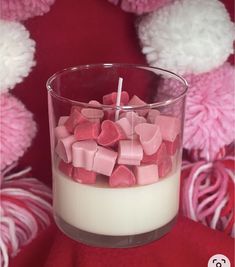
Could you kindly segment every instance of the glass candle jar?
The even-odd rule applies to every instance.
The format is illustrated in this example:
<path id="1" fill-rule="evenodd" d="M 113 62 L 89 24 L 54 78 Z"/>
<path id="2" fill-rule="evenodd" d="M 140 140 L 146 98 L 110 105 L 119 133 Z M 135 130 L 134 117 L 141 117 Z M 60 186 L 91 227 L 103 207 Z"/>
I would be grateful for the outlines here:
<path id="1" fill-rule="evenodd" d="M 185 99 L 187 84 L 183 78 L 171 72 L 156 68 L 144 66 L 121 64 L 98 64 L 73 67 L 61 71 L 53 75 L 47 82 L 53 178 L 53 203 L 55 220 L 58 226 L 65 234 L 74 239 L 90 245 L 105 247 L 129 247 L 138 246 L 160 238 L 168 232 L 176 222 L 179 204 L 180 173 Z M 172 82 L 178 85 L 171 88 Z"/>

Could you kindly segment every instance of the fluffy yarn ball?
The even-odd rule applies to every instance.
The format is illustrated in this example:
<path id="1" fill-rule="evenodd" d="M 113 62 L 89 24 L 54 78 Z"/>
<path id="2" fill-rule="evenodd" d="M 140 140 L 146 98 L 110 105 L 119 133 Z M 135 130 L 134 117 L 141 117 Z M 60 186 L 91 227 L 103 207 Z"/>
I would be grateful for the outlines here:
<path id="1" fill-rule="evenodd" d="M 1 0 L 1 7 L 0 5 L 1 10 L 0 14 L 0 18 L 6 20 L 12 20 L 21 21 L 35 16 L 42 15 L 50 10 L 50 6 L 54 3 L 55 0 Z"/>
<path id="2" fill-rule="evenodd" d="M 17 22 L 11 22 L 0 20 L 0 57 L 1 61 L 0 68 L 0 91 L 5 91 L 8 89 L 12 89 L 15 85 L 23 80 L 29 73 L 31 69 L 35 64 L 34 58 L 35 46 L 35 42 L 29 37 L 29 33 L 23 25 Z"/>
<path id="3" fill-rule="evenodd" d="M 7 166 L 18 160 L 22 156 L 26 150 L 31 144 L 31 142 L 36 133 L 36 125 L 33 119 L 32 113 L 28 111 L 25 107 L 22 102 L 21 102 L 13 96 L 8 93 L 0 94 L 0 149 L 0 172 Z"/>
<path id="4" fill-rule="evenodd" d="M 108 1 L 116 5 L 120 4 L 121 7 L 124 11 L 129 12 L 135 13 L 138 15 L 140 15 L 144 13 L 151 12 L 160 8 L 161 7 L 170 3 L 174 1 L 172 0 L 110 0 Z"/>
<path id="5" fill-rule="evenodd" d="M 187 162 L 183 162 L 181 175 L 182 179 L 182 196 L 181 198 L 184 215 L 192 219 L 210 227 L 210 228 L 222 231 L 229 235 L 234 236 L 235 219 L 234 214 L 234 166 L 235 160 L 234 156 L 227 155 L 222 159 L 211 162 L 200 161 L 195 163 Z"/>
<path id="6" fill-rule="evenodd" d="M 209 71 L 223 64 L 231 53 L 233 53 L 234 25 L 231 21 L 228 13 L 223 3 L 217 0 L 179 0 L 143 17 L 138 24 L 138 35 L 142 45 L 142 51 L 146 56 L 147 60 L 150 65 L 167 69 L 180 74 L 197 74 Z"/>
<path id="7" fill-rule="evenodd" d="M 200 156 L 208 160 L 213 160 L 222 147 L 229 144 L 234 140 L 235 134 L 235 120 L 234 113 L 235 115 L 234 94 L 234 67 L 228 63 L 225 64 L 211 72 L 199 75 L 187 77 L 190 87 L 187 98 L 185 122 L 184 145 L 185 149 L 197 149 L 201 151 Z"/>
<path id="8" fill-rule="evenodd" d="M 17 173 L 4 178 L 0 190 L 1 205 L 0 214 L 0 265 L 3 267 L 8 267 L 9 261 L 9 257 L 15 256 L 23 246 L 31 242 L 39 232 L 50 224 L 52 218 L 51 214 L 52 210 L 51 202 L 52 198 L 51 190 L 35 178 L 27 178 L 23 177 L 19 178 L 20 173 Z"/>
<path id="9" fill-rule="evenodd" d="M 215 159 L 221 148 L 229 144 L 234 140 L 235 134 L 235 126 L 234 83 L 235 85 L 234 67 L 229 63 L 227 62 L 213 71 L 198 75 L 189 75 L 185 77 L 189 84 L 189 88 L 186 103 L 185 118 L 184 141 L 184 149 L 200 151 L 200 158 L 210 161 Z M 170 80 L 165 80 L 164 87 L 170 87 L 174 90 L 178 91 L 179 83 L 169 79 Z"/>

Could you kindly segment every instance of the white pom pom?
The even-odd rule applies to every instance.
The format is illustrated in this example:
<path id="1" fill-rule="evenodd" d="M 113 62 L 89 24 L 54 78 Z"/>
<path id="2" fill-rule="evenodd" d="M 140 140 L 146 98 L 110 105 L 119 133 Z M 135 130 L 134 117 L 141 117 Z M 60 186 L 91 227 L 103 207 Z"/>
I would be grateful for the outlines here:
<path id="1" fill-rule="evenodd" d="M 142 52 L 146 55 L 148 63 L 153 66 L 160 67 L 182 74 L 197 74 L 209 71 L 223 64 L 231 53 L 233 53 L 234 25 L 231 21 L 228 13 L 222 3 L 217 0 L 180 0 L 164 7 L 142 18 L 138 25 L 138 34 L 143 48 Z"/>
<path id="2" fill-rule="evenodd" d="M 27 77 L 31 69 L 35 64 L 34 58 L 35 46 L 35 42 L 29 38 L 29 33 L 23 25 L 17 22 L 9 22 L 0 20 L 0 92 L 5 91 L 8 89 L 12 89 L 15 85 L 23 80 L 23 78 Z"/>

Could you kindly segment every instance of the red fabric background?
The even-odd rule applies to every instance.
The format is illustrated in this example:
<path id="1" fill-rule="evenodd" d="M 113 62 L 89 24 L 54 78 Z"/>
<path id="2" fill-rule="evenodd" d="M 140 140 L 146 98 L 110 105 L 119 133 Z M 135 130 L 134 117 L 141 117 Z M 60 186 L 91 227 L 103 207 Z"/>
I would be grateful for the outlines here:
<path id="1" fill-rule="evenodd" d="M 212 230 L 200 224 L 185 218 L 180 217 L 176 226 L 170 233 L 161 239 L 150 244 L 141 247 L 125 249 L 117 249 L 97 248 L 84 245 L 71 240 L 63 235 L 53 224 L 47 231 L 42 233 L 38 238 L 24 249 L 21 252 L 17 257 L 12 260 L 10 267 L 207 267 L 207 263 L 210 257 L 216 254 L 224 254 L 231 260 L 231 267 L 234 267 L 233 244 L 233 239 L 226 236 L 220 232 Z"/>
<path id="2" fill-rule="evenodd" d="M 51 184 L 50 152 L 47 107 L 47 93 L 45 85 L 47 78 L 60 69 L 74 65 L 105 62 L 147 63 L 141 52 L 135 30 L 135 16 L 122 11 L 105 0 L 56 0 L 50 12 L 43 16 L 34 18 L 26 21 L 25 25 L 30 32 L 31 36 L 36 42 L 36 57 L 37 65 L 26 79 L 13 90 L 13 94 L 19 98 L 33 114 L 38 126 L 38 133 L 31 147 L 20 161 L 19 168 L 29 165 L 33 167 L 33 176 L 48 184 Z M 59 232 L 54 225 L 44 232 L 31 244 L 23 249 L 16 258 L 12 260 L 10 267 L 78 267 L 112 267 L 116 266 L 149 267 L 161 266 L 172 267 L 180 266 L 185 267 L 207 266 L 207 262 L 211 255 L 219 253 L 225 254 L 234 262 L 232 258 L 233 250 L 233 240 L 222 233 L 217 232 L 184 218 L 180 217 L 179 222 L 172 232 L 159 241 L 139 248 L 127 249 L 106 249 L 92 248 L 72 241 Z M 233 0 L 223 0 L 232 17 L 234 8 Z"/>

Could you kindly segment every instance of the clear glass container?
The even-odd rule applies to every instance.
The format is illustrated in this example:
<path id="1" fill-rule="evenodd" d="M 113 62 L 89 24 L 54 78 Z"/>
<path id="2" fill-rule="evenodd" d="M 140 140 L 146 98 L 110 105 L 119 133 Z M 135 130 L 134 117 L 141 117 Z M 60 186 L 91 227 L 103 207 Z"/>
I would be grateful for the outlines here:
<path id="1" fill-rule="evenodd" d="M 54 215 L 56 223 L 61 230 L 71 238 L 89 245 L 104 247 L 132 247 L 142 245 L 160 238 L 171 230 L 176 221 L 179 204 L 180 174 L 182 150 L 182 144 L 185 98 L 187 90 L 187 83 L 183 78 L 169 71 L 146 66 L 122 64 L 98 64 L 79 66 L 65 69 L 53 75 L 47 82 L 53 180 L 53 199 Z M 174 91 L 170 86 L 174 82 Z"/>

